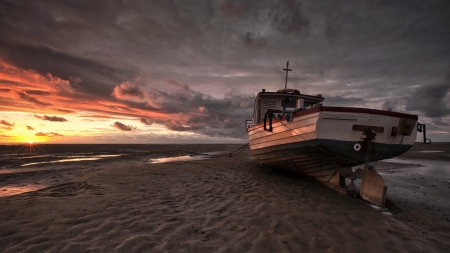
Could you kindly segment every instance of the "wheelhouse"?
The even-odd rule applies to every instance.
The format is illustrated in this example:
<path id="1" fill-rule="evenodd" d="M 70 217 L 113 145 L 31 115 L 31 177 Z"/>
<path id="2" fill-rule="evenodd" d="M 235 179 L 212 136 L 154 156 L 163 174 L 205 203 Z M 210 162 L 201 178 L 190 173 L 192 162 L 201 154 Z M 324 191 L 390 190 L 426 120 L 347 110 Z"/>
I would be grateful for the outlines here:
<path id="1" fill-rule="evenodd" d="M 262 123 L 264 121 L 264 117 L 265 113 L 269 110 L 274 110 L 281 111 L 281 115 L 293 113 L 298 111 L 305 110 L 319 106 L 324 99 L 321 94 L 314 96 L 302 94 L 297 90 L 293 89 L 282 89 L 275 92 L 269 92 L 264 89 L 260 92 L 259 92 L 255 100 L 254 109 L 253 120 L 246 120 L 246 128 Z"/>

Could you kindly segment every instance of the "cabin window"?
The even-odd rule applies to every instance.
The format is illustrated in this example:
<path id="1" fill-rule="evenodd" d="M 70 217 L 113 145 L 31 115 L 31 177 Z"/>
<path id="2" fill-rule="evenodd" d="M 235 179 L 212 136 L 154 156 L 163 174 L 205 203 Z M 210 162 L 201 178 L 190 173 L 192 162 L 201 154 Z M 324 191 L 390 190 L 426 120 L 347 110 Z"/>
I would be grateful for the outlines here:
<path id="1" fill-rule="evenodd" d="M 285 107 L 285 109 L 287 112 L 291 112 L 295 110 L 297 105 L 297 100 L 290 100 L 290 102 L 287 98 L 287 100 L 283 100 L 282 103 L 283 107 Z"/>
<path id="2" fill-rule="evenodd" d="M 305 102 L 304 104 L 304 108 L 307 109 L 313 108 L 316 104 L 315 102 Z"/>

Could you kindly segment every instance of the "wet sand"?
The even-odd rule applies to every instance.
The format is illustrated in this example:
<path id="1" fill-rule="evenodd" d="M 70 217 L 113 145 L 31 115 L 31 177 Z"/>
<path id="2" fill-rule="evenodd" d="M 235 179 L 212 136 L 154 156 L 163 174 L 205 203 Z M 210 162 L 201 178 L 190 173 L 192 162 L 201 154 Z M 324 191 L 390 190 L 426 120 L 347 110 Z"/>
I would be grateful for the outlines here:
<path id="1" fill-rule="evenodd" d="M 41 166 L 42 172 L 31 172 L 23 177 L 30 181 L 47 180 L 50 175 L 55 177 L 55 186 L 23 194 L 0 198 L 0 252 L 348 252 L 447 252 L 450 247 L 450 210 L 448 201 L 450 194 L 450 178 L 427 176 L 407 172 L 409 164 L 390 162 L 379 162 L 376 169 L 382 173 L 388 187 L 389 208 L 392 215 L 387 215 L 376 210 L 362 200 L 341 194 L 292 174 L 270 172 L 260 169 L 250 156 L 249 150 L 234 157 L 222 157 L 204 160 L 164 163 L 150 163 L 146 157 L 136 156 L 134 160 L 118 158 L 106 161 L 89 161 L 71 164 Z M 450 145 L 418 145 L 400 158 L 405 159 L 428 159 L 449 161 Z M 17 182 L 17 175 L 9 177 L 0 174 L 0 182 Z M 57 173 L 44 169 L 52 166 L 66 166 L 68 170 L 61 170 Z M 192 145 L 189 150 L 197 152 L 215 151 Z M 445 151 L 436 153 L 418 152 L 436 148 Z M 231 151 L 238 146 L 226 146 Z M 187 155 L 180 152 L 174 155 Z"/>

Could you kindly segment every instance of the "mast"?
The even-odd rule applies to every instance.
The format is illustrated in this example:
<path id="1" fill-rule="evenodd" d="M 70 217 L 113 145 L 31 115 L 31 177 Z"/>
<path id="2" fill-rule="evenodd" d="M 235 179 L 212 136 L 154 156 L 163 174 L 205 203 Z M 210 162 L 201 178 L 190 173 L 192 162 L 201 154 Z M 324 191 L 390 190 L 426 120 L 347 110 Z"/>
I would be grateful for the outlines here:
<path id="1" fill-rule="evenodd" d="M 285 89 L 287 89 L 287 85 L 288 71 L 292 71 L 292 69 L 289 69 L 289 61 L 287 61 L 287 68 L 282 70 L 286 71 L 286 78 L 285 85 Z"/>

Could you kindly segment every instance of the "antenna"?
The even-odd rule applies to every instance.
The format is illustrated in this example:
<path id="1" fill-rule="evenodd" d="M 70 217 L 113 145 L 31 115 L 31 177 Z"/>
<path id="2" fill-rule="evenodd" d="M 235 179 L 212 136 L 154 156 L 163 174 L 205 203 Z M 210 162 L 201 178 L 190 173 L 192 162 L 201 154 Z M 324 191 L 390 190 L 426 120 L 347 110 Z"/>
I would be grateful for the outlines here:
<path id="1" fill-rule="evenodd" d="M 287 61 L 287 68 L 282 70 L 286 71 L 286 78 L 285 85 L 285 89 L 287 89 L 287 85 L 288 71 L 292 71 L 292 69 L 289 69 L 289 61 Z"/>

